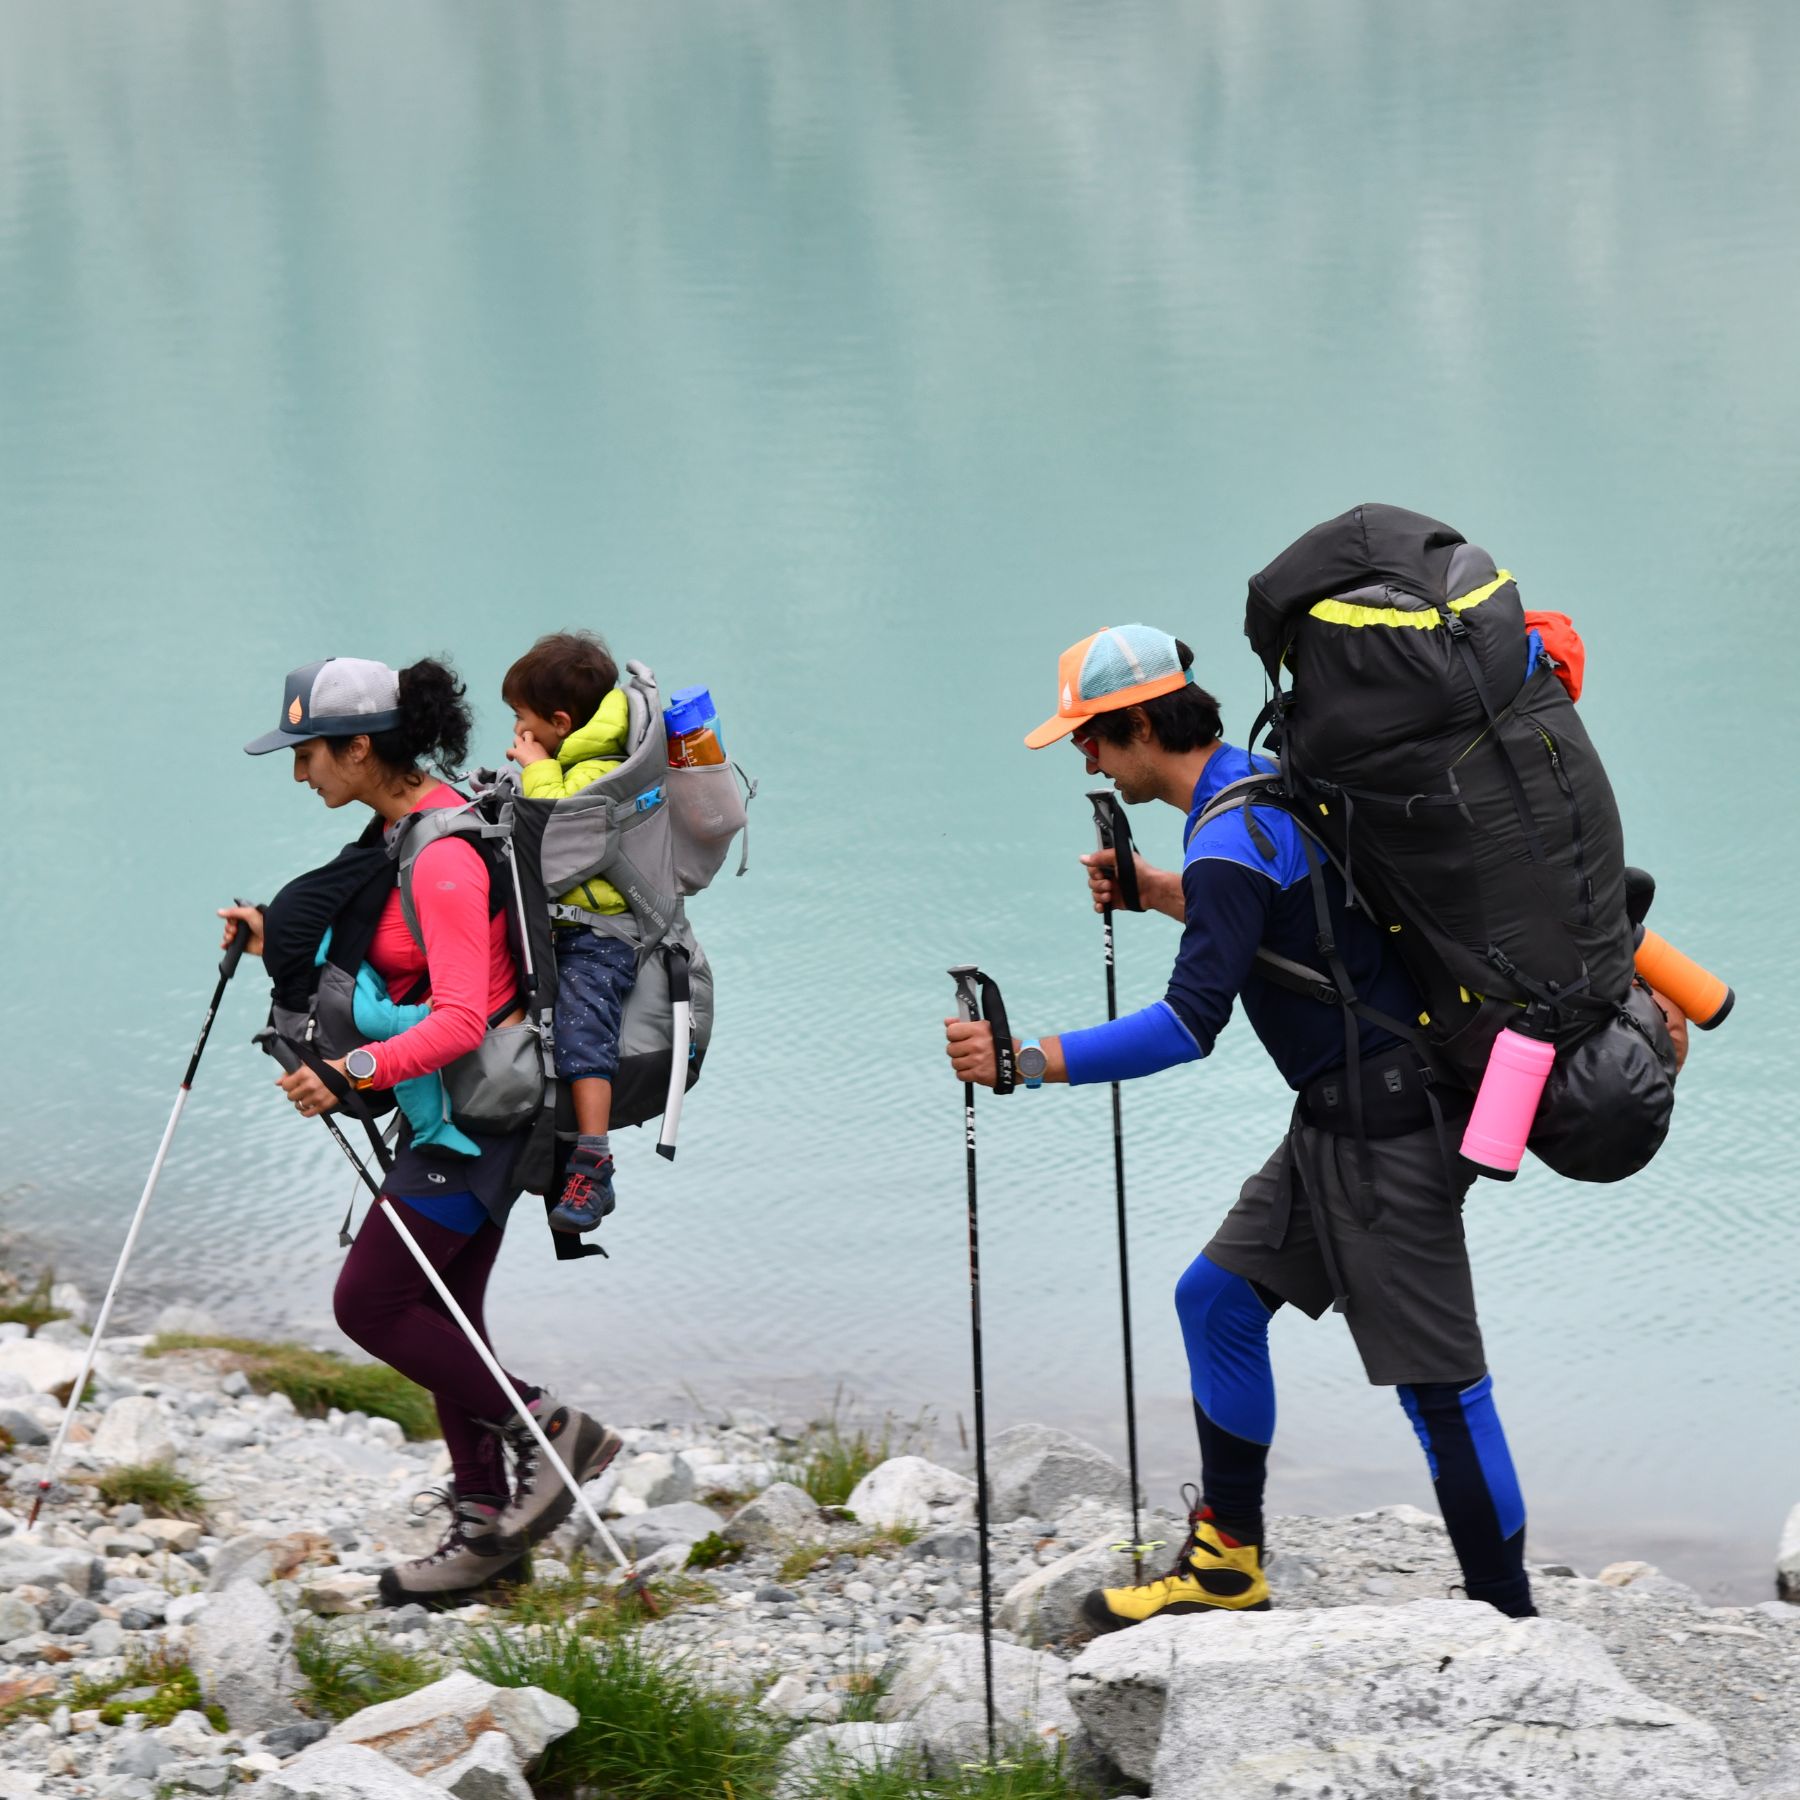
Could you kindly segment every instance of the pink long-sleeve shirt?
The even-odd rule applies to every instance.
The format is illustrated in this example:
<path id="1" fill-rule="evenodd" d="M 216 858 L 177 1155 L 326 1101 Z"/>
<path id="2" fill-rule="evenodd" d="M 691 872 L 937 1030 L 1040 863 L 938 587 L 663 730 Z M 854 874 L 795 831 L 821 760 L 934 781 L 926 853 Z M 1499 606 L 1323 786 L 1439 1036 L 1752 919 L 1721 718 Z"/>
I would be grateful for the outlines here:
<path id="1" fill-rule="evenodd" d="M 446 837 L 426 846 L 413 865 L 413 901 L 425 947 L 422 952 L 406 925 L 397 888 L 387 898 L 367 958 L 394 996 L 413 995 L 423 976 L 428 981 L 429 1017 L 391 1039 L 365 1046 L 376 1059 L 375 1083 L 383 1087 L 439 1070 L 479 1045 L 491 1014 L 514 996 L 517 986 L 503 912 L 489 916 L 490 888 L 486 864 L 470 842 Z M 413 811 L 463 805 L 463 798 L 441 782 L 422 795 Z"/>

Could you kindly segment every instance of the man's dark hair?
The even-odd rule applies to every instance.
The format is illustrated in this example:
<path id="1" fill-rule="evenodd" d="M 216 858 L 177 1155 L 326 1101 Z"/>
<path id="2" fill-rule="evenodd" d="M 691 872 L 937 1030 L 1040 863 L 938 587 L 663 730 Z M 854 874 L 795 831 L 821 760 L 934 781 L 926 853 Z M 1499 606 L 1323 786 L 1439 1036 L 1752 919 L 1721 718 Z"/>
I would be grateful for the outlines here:
<path id="1" fill-rule="evenodd" d="M 547 720 L 559 711 L 567 714 L 576 730 L 589 722 L 607 694 L 618 685 L 618 666 L 600 638 L 588 632 L 567 631 L 544 635 L 508 669 L 502 684 L 502 696 L 508 705 L 526 708 Z"/>
<path id="2" fill-rule="evenodd" d="M 1094 737 L 1111 744 L 1123 744 L 1132 737 L 1132 713 L 1142 711 L 1160 748 L 1175 754 L 1208 746 L 1221 736 L 1222 723 L 1218 700 L 1197 684 L 1191 684 L 1135 705 L 1094 714 L 1086 728 Z M 1175 641 L 1182 669 L 1191 669 L 1194 654 L 1184 642 Z"/>

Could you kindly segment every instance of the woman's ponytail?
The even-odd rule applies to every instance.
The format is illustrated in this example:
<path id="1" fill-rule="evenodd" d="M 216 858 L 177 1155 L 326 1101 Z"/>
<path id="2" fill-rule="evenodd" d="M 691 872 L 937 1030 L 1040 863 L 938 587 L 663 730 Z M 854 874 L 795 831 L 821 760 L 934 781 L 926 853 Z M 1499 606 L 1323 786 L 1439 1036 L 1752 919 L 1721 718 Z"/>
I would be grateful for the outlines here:
<path id="1" fill-rule="evenodd" d="M 426 658 L 398 672 L 399 724 L 370 738 L 371 751 L 383 762 L 402 772 L 428 763 L 448 779 L 460 771 L 466 759 L 473 722 L 465 697 L 466 688 L 447 662 Z"/>

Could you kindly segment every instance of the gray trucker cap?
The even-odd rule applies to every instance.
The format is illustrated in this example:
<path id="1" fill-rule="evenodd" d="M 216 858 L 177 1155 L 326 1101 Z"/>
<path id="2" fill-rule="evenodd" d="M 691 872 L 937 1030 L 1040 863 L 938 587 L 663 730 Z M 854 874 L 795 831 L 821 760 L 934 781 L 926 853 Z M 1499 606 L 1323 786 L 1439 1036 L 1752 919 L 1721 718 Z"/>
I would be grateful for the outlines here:
<path id="1" fill-rule="evenodd" d="M 314 737 L 339 738 L 387 730 L 400 723 L 398 673 L 382 662 L 356 658 L 328 658 L 291 671 L 286 679 L 281 724 L 244 745 L 247 754 L 258 755 L 293 747 Z"/>

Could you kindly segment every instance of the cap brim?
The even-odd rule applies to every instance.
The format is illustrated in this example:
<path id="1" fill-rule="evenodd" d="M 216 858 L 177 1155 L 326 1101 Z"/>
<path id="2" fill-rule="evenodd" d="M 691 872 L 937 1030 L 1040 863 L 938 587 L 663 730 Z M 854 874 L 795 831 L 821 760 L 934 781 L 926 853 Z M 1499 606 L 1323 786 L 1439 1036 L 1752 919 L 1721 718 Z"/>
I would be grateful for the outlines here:
<path id="1" fill-rule="evenodd" d="M 1034 749 L 1045 747 L 1079 729 L 1091 720 L 1093 713 L 1073 717 L 1059 713 L 1054 715 L 1024 737 L 1025 746 Z"/>
<path id="2" fill-rule="evenodd" d="M 304 734 L 290 732 L 280 727 L 250 741 L 244 745 L 245 754 L 260 755 L 283 749 L 290 749 L 316 735 L 310 731 Z"/>

